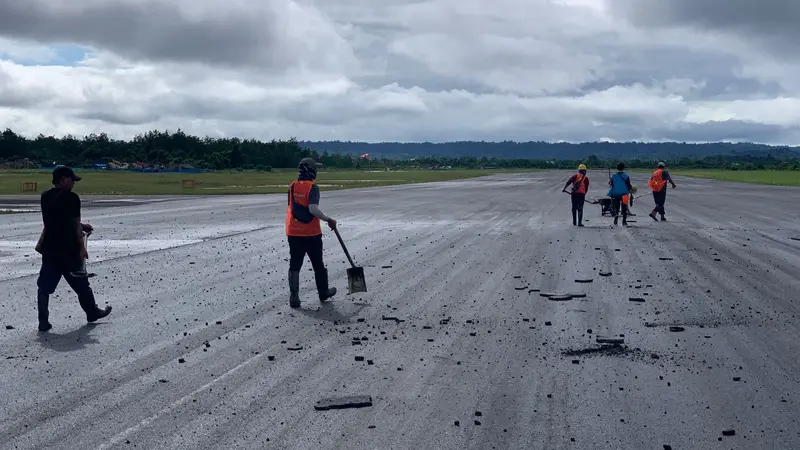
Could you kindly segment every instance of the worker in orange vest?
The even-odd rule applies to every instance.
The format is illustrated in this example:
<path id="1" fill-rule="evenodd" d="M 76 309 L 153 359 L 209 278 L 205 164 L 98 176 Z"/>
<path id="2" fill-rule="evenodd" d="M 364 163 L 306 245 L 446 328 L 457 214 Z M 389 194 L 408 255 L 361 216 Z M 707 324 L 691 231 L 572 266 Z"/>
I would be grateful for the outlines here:
<path id="1" fill-rule="evenodd" d="M 317 169 L 323 165 L 310 158 L 304 158 L 300 161 L 298 180 L 291 183 L 289 187 L 285 224 L 286 235 L 288 239 L 290 254 L 289 282 L 290 292 L 290 307 L 295 308 L 300 307 L 299 287 L 299 275 L 305 256 L 308 255 L 314 271 L 316 285 L 320 301 L 323 302 L 336 294 L 336 288 L 329 287 L 328 278 L 328 273 L 323 260 L 323 249 L 321 221 L 325 221 L 332 230 L 336 228 L 337 222 L 323 213 L 319 208 L 320 193 L 319 188 L 314 182 L 317 176 Z"/>
<path id="2" fill-rule="evenodd" d="M 589 187 L 589 180 L 587 176 L 587 167 L 583 164 L 579 164 L 578 173 L 569 178 L 569 179 L 561 192 L 571 193 L 572 203 L 572 212 L 573 226 L 584 227 L 582 223 L 583 215 L 583 207 L 585 202 L 585 198 Z M 566 188 L 572 185 L 570 191 L 568 192 Z"/>
<path id="3" fill-rule="evenodd" d="M 669 173 L 665 169 L 665 162 L 659 162 L 657 170 L 653 174 L 648 184 L 653 192 L 655 207 L 649 215 L 654 221 L 659 221 L 656 217 L 656 213 L 659 213 L 661 217 L 661 221 L 666 221 L 664 205 L 666 200 L 667 190 L 666 186 L 668 181 L 674 190 L 676 186 Z"/>

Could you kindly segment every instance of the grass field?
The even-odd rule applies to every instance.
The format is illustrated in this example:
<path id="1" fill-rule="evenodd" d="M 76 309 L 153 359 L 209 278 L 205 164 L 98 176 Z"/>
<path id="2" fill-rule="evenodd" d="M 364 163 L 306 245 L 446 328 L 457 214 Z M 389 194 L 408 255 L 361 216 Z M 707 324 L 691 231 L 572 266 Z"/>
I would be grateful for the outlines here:
<path id="1" fill-rule="evenodd" d="M 800 186 L 800 171 L 773 171 L 767 170 L 749 171 L 709 170 L 674 170 L 675 175 L 719 180 L 726 181 L 772 185 L 789 186 Z"/>
<path id="2" fill-rule="evenodd" d="M 122 171 L 106 171 L 82 170 L 77 173 L 84 178 L 76 184 L 75 191 L 82 195 L 189 195 L 285 193 L 289 183 L 297 177 L 296 171 L 266 172 L 224 172 L 193 174 L 165 173 L 141 173 Z M 320 171 L 316 183 L 325 190 L 331 190 L 465 179 L 497 173 L 511 173 L 524 171 L 486 170 L 445 170 L 439 171 L 419 170 L 397 171 Z M 0 195 L 19 195 L 24 194 L 37 195 L 51 187 L 51 172 L 35 170 L 0 170 Z M 23 182 L 37 182 L 37 192 L 22 192 Z M 194 188 L 182 188 L 182 180 L 195 180 Z"/>

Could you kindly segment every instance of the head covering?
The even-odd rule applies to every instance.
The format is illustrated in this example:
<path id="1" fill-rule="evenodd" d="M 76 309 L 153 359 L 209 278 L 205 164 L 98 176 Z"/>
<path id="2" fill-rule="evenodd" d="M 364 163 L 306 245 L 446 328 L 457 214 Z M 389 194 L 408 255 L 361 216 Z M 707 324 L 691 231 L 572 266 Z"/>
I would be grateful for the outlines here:
<path id="1" fill-rule="evenodd" d="M 309 157 L 306 157 L 301 160 L 299 164 L 299 169 L 298 180 L 302 181 L 305 180 L 315 180 L 317 175 L 317 168 L 323 166 L 322 164 L 317 162 L 313 159 Z"/>
<path id="2" fill-rule="evenodd" d="M 659 162 L 658 165 L 659 168 L 665 168 L 665 163 L 663 162 Z"/>
<path id="3" fill-rule="evenodd" d="M 62 165 L 58 165 L 54 170 L 52 174 L 52 184 L 56 185 L 60 182 L 62 177 L 70 178 L 74 181 L 80 181 L 82 178 L 76 175 L 72 168 Z"/>
<path id="4" fill-rule="evenodd" d="M 578 170 L 587 170 L 587 168 L 585 164 L 580 164 L 578 168 Z"/>

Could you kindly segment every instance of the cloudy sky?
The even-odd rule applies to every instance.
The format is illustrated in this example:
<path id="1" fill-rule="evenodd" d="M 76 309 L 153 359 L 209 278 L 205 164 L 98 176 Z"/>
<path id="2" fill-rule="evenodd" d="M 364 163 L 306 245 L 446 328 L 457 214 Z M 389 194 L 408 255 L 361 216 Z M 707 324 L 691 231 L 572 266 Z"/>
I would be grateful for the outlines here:
<path id="1" fill-rule="evenodd" d="M 261 139 L 296 137 L 301 140 L 428 141 L 467 140 L 653 140 L 706 141 L 721 140 L 800 144 L 800 0 L 105 0 L 0 0 L 0 128 L 9 127 L 26 135 L 107 133 L 123 139 L 151 129 L 181 129 L 196 135 L 255 137 Z"/>

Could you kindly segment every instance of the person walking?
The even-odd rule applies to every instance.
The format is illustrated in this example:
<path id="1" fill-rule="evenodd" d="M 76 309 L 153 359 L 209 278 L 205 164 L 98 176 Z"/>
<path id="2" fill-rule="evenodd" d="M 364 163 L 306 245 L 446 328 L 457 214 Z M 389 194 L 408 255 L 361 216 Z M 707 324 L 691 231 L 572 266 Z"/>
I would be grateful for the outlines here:
<path id="1" fill-rule="evenodd" d="M 328 273 L 323 260 L 323 247 L 321 221 L 325 221 L 331 229 L 336 229 L 337 221 L 329 217 L 319 209 L 320 193 L 319 187 L 315 183 L 318 168 L 323 166 L 311 158 L 303 158 L 299 164 L 299 170 L 298 179 L 290 184 L 288 195 L 288 205 L 286 210 L 285 229 L 289 245 L 290 257 L 290 265 L 288 274 L 290 293 L 290 299 L 289 304 L 291 308 L 299 308 L 301 304 L 299 293 L 299 277 L 305 256 L 308 255 L 314 271 L 315 279 L 319 300 L 323 302 L 336 295 L 337 289 L 329 286 Z"/>
<path id="2" fill-rule="evenodd" d="M 649 215 L 654 221 L 659 221 L 656 217 L 656 213 L 660 213 L 661 221 L 666 221 L 664 205 L 666 200 L 667 190 L 667 182 L 671 183 L 672 188 L 675 189 L 676 185 L 667 171 L 666 171 L 664 162 L 659 162 L 656 170 L 651 177 L 648 183 L 653 192 L 655 207 Z"/>
<path id="3" fill-rule="evenodd" d="M 611 177 L 609 181 L 610 188 L 607 195 L 612 198 L 612 208 L 614 212 L 614 225 L 618 224 L 620 210 L 621 210 L 623 219 L 623 226 L 628 226 L 627 220 L 628 212 L 628 206 L 623 201 L 623 197 L 629 195 L 632 189 L 630 178 L 624 171 L 625 167 L 625 163 L 618 163 L 617 168 L 618 172 Z"/>
<path id="4" fill-rule="evenodd" d="M 88 259 L 88 252 L 85 245 L 84 234 L 89 235 L 94 231 L 91 225 L 81 223 L 81 201 L 78 195 L 72 191 L 75 183 L 81 180 L 70 167 L 57 166 L 52 173 L 52 183 L 54 187 L 41 194 L 41 208 L 44 228 L 39 249 L 42 256 L 42 263 L 37 281 L 38 330 L 45 332 L 51 329 L 52 325 L 49 321 L 49 298 L 55 291 L 62 276 L 77 295 L 80 306 L 84 310 L 88 322 L 94 322 L 109 315 L 112 309 L 111 305 L 101 309 L 97 306 L 94 295 L 87 276 L 78 276 L 83 261 Z"/>
<path id="5" fill-rule="evenodd" d="M 585 199 L 589 186 L 589 180 L 587 176 L 587 167 L 583 164 L 579 164 L 578 173 L 569 178 L 562 191 L 571 194 L 572 204 L 572 214 L 573 226 L 584 227 L 582 222 L 583 216 L 583 210 Z M 569 193 L 566 188 L 572 185 Z"/>

